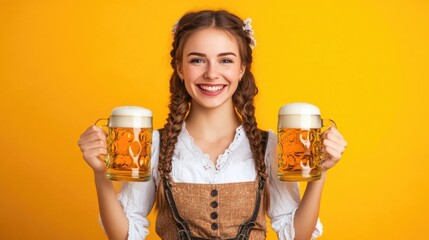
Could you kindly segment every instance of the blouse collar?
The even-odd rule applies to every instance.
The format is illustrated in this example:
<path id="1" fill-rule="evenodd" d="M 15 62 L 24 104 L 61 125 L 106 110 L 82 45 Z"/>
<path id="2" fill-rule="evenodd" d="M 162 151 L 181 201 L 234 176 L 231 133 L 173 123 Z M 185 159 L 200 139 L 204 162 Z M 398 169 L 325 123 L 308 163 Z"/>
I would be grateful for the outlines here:
<path id="1" fill-rule="evenodd" d="M 245 133 L 244 129 L 242 125 L 238 126 L 235 131 L 235 135 L 233 140 L 228 147 L 223 153 L 219 155 L 216 161 L 216 167 L 211 161 L 209 155 L 205 153 L 195 144 L 194 140 L 186 128 L 186 124 L 187 123 L 183 122 L 182 129 L 178 139 L 182 140 L 188 150 L 197 158 L 201 160 L 206 170 L 217 172 L 221 171 L 229 160 L 230 155 L 238 146 L 245 137 Z"/>

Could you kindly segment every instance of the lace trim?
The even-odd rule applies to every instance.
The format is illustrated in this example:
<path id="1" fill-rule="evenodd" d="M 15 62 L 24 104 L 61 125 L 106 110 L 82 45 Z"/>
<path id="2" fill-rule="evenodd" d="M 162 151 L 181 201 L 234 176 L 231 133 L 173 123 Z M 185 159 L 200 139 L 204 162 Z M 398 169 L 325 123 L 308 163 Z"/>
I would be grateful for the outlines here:
<path id="1" fill-rule="evenodd" d="M 209 155 L 205 153 L 195 144 L 194 140 L 187 130 L 186 127 L 186 123 L 184 122 L 182 127 L 182 131 L 183 135 L 181 134 L 182 139 L 187 146 L 190 151 L 194 154 L 197 159 L 200 159 L 203 165 L 204 169 L 215 172 L 220 172 L 228 162 L 230 154 L 236 149 L 242 140 L 246 136 L 243 128 L 241 125 L 236 128 L 236 132 L 233 140 L 228 147 L 223 153 L 219 155 L 216 161 L 216 166 L 214 166 L 210 159 Z"/>

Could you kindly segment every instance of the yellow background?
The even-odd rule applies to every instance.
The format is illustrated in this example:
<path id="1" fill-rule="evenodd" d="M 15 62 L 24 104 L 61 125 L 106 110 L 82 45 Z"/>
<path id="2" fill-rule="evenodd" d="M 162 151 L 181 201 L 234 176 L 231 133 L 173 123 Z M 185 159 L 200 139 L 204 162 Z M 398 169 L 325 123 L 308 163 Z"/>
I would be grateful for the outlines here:
<path id="1" fill-rule="evenodd" d="M 424 0 L 380 1 L 373 0 L 351 1 L 206 1 L 202 0 L 188 1 L 17 1 L 0 0 L 0 142 L 1 146 L 0 191 L 0 239 L 105 239 L 97 221 L 98 210 L 91 170 L 82 159 L 76 143 L 81 133 L 98 118 L 108 116 L 112 108 L 121 105 L 140 105 L 153 109 L 155 129 L 162 127 L 167 114 L 169 68 L 172 24 L 186 11 L 207 8 L 225 8 L 243 17 L 252 17 L 257 43 L 254 53 L 254 71 L 260 91 L 256 103 L 259 126 L 266 129 L 276 129 L 277 109 L 287 102 L 304 101 L 318 105 L 324 117 L 333 118 L 350 144 L 341 162 L 329 172 L 323 195 L 320 216 L 325 228 L 324 239 L 415 239 L 426 236 L 429 228 L 428 168 L 429 74 L 429 2 Z M 158 239 L 153 233 L 149 239 Z M 154 233 L 154 223 L 150 230 Z"/>

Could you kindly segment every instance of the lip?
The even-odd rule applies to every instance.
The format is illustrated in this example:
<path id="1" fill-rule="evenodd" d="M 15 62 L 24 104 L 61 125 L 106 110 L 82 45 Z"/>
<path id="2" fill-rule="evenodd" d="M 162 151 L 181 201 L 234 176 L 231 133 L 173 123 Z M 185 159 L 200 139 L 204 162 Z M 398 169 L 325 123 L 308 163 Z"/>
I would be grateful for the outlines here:
<path id="1" fill-rule="evenodd" d="M 201 93 L 208 96 L 215 96 L 221 94 L 226 87 L 226 85 L 222 84 L 197 84 L 197 86 Z"/>

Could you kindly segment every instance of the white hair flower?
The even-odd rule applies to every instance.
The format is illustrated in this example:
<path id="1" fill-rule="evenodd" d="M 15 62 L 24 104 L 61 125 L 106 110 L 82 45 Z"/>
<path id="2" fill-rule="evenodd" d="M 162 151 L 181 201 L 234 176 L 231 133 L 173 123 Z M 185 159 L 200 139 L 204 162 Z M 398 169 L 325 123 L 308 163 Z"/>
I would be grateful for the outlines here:
<path id="1" fill-rule="evenodd" d="M 251 23 L 252 23 L 252 19 L 250 18 L 248 18 L 243 21 L 244 24 L 243 29 L 243 30 L 250 39 L 251 39 L 250 46 L 253 49 L 256 45 L 256 39 L 254 37 L 254 31 L 253 31 Z"/>

